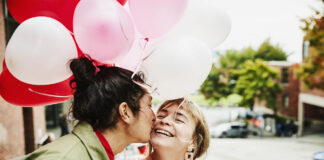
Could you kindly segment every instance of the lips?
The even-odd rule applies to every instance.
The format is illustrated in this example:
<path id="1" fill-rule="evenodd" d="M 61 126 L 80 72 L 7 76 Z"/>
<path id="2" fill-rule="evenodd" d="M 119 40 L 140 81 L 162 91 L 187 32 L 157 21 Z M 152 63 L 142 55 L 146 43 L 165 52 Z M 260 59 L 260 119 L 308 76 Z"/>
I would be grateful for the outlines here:
<path id="1" fill-rule="evenodd" d="M 153 131 L 157 134 L 159 134 L 169 137 L 174 137 L 174 135 L 168 131 L 163 129 L 156 129 Z"/>

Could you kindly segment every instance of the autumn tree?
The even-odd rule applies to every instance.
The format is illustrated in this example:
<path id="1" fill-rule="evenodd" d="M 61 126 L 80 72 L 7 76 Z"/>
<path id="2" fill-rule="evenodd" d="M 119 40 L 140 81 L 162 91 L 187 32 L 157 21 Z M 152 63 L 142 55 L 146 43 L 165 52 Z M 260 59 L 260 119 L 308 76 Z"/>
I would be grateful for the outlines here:
<path id="1" fill-rule="evenodd" d="M 305 32 L 304 40 L 305 44 L 308 44 L 308 50 L 306 51 L 308 56 L 304 59 L 302 64 L 298 67 L 296 71 L 298 78 L 304 82 L 306 88 L 310 89 L 315 88 L 319 89 L 324 90 L 324 14 L 316 10 L 315 15 L 314 15 L 301 21 L 305 24 L 301 29 Z"/>

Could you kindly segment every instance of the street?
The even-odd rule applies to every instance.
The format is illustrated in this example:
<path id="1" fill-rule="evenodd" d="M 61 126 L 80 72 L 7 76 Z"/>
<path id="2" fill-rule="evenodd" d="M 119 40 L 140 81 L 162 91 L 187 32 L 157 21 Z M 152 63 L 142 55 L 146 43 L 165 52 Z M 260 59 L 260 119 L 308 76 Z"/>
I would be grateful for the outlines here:
<path id="1" fill-rule="evenodd" d="M 211 139 L 211 143 L 207 155 L 206 160 L 312 160 L 312 156 L 315 152 L 320 151 L 324 151 L 324 135 L 318 135 L 316 136 L 308 136 L 301 138 L 281 138 L 277 137 L 271 138 L 270 137 L 264 138 L 252 137 L 254 138 L 241 139 L 235 138 L 231 139 L 227 138 L 223 139 L 218 138 L 214 139 Z M 202 160 L 205 158 L 199 158 Z"/>

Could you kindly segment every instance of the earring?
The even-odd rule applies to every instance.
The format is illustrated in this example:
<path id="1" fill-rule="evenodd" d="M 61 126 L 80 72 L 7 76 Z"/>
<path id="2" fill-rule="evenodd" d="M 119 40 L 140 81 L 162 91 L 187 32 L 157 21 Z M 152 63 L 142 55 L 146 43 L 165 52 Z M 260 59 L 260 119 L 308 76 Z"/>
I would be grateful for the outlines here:
<path id="1" fill-rule="evenodd" d="M 189 152 L 186 152 L 185 159 L 186 160 L 193 160 L 193 153 Z"/>
<path id="2" fill-rule="evenodd" d="M 193 160 L 194 156 L 194 149 L 193 147 L 191 151 L 187 151 L 185 156 L 185 160 Z"/>

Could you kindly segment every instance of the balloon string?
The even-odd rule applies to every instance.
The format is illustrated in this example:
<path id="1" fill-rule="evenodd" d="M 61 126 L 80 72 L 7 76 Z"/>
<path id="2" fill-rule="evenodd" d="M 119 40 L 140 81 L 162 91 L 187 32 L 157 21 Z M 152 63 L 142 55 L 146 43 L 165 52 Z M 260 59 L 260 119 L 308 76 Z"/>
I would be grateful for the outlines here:
<path id="1" fill-rule="evenodd" d="M 146 48 L 148 43 L 149 43 L 149 39 L 147 38 L 143 38 L 145 41 L 145 43 L 143 47 L 141 45 L 140 47 L 142 48 L 142 52 L 140 61 L 138 63 L 134 72 L 131 77 L 133 79 L 136 74 L 137 74 L 140 69 L 140 67 L 141 67 L 144 60 L 144 58 L 147 58 L 145 57 L 144 56 L 144 52 Z"/>
<path id="2" fill-rule="evenodd" d="M 28 90 L 34 93 L 39 94 L 45 96 L 51 97 L 62 98 L 67 98 L 71 97 L 71 95 L 67 96 L 55 95 L 49 94 L 38 92 L 30 88 L 28 88 Z"/>
<path id="3" fill-rule="evenodd" d="M 177 114 L 180 108 L 180 106 L 181 108 L 185 101 L 184 99 L 179 105 L 176 110 L 174 118 L 174 122 L 176 118 L 176 116 Z"/>
<path id="4" fill-rule="evenodd" d="M 146 48 L 149 41 L 149 38 L 145 37 L 147 38 L 140 38 L 145 41 L 145 44 L 142 46 L 140 42 L 139 44 L 143 51 L 145 48 Z"/>
<path id="5" fill-rule="evenodd" d="M 134 77 L 139 71 L 144 61 L 145 60 L 150 56 L 153 54 L 154 50 L 148 55 L 144 57 L 144 50 L 146 49 L 147 45 L 149 42 L 149 38 L 144 38 L 142 39 L 146 41 L 145 42 L 144 46 L 139 46 L 143 49 L 142 50 L 141 58 L 136 67 L 136 68 L 131 77 L 132 81 L 138 85 L 146 89 L 147 89 L 150 94 L 157 93 L 155 94 L 160 95 L 158 91 L 158 88 L 155 88 L 148 84 L 144 82 L 144 84 L 136 82 L 134 79 Z M 139 45 L 141 45 L 140 42 Z"/>
<path id="6" fill-rule="evenodd" d="M 121 18 L 119 14 L 118 19 L 119 17 L 119 23 L 120 21 L 119 25 L 124 37 L 128 42 L 129 40 L 129 39 L 126 34 L 124 29 L 121 23 Z"/>
<path id="7" fill-rule="evenodd" d="M 185 98 L 179 105 L 177 108 L 175 113 L 173 114 L 175 114 L 174 117 L 174 123 L 176 121 L 176 117 L 179 110 L 183 105 L 185 101 Z M 180 137 L 178 137 L 180 141 L 181 140 L 183 142 L 188 143 L 192 142 L 192 140 Z"/>
<path id="8" fill-rule="evenodd" d="M 155 51 L 155 49 L 151 51 L 148 55 L 143 58 L 142 57 L 142 61 L 144 61 L 152 55 Z"/>
<path id="9" fill-rule="evenodd" d="M 131 77 L 131 79 L 133 79 L 135 75 L 139 72 L 140 66 L 142 66 L 143 60 L 141 59 L 137 65 L 136 68 Z"/>

